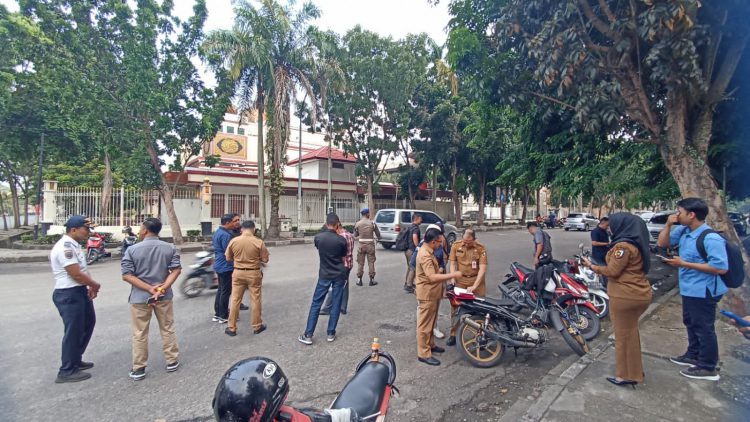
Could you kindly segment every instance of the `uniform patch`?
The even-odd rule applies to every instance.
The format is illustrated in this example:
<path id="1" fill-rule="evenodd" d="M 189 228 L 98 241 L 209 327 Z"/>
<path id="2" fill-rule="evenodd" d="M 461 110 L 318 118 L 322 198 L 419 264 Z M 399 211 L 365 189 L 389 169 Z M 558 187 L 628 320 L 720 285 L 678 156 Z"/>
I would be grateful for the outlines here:
<path id="1" fill-rule="evenodd" d="M 614 255 L 617 260 L 618 259 L 622 258 L 624 256 L 625 252 L 625 250 L 621 249 L 619 249 L 614 252 Z"/>
<path id="2" fill-rule="evenodd" d="M 64 251 L 64 255 L 66 259 L 72 259 L 74 255 L 74 253 L 72 249 L 65 249 Z"/>

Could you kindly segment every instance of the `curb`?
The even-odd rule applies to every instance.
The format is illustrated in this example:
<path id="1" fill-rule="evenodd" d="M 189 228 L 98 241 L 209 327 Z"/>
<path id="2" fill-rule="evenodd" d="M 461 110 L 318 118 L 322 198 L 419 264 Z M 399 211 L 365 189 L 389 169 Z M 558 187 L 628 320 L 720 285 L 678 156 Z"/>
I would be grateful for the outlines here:
<path id="1" fill-rule="evenodd" d="M 542 392 L 539 397 L 532 403 L 522 399 L 515 403 L 500 420 L 500 422 L 512 422 L 516 421 L 531 422 L 538 422 L 543 420 L 552 405 L 567 386 L 591 364 L 603 354 L 613 347 L 614 334 L 612 333 L 605 339 L 598 340 L 588 354 L 575 360 L 572 364 L 565 360 L 549 371 L 548 375 L 560 374 Z M 649 306 L 639 319 L 639 324 L 649 317 L 660 307 L 679 293 L 679 288 L 674 288 L 653 302 Z"/>

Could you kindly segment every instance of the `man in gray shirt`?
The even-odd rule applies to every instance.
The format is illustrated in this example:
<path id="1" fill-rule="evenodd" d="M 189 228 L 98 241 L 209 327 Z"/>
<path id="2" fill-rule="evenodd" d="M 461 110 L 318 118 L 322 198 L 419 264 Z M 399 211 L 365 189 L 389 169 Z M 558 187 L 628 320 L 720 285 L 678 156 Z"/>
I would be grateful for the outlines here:
<path id="1" fill-rule="evenodd" d="M 179 368 L 178 356 L 179 352 L 174 327 L 172 286 L 179 276 L 181 269 L 179 253 L 175 246 L 159 239 L 158 235 L 163 225 L 158 218 L 147 218 L 140 227 L 139 236 L 142 241 L 128 248 L 122 259 L 121 268 L 124 281 L 132 285 L 129 301 L 130 305 L 133 337 L 132 349 L 133 365 L 129 375 L 135 381 L 145 379 L 148 359 L 148 333 L 152 313 L 156 315 L 161 335 L 166 361 L 166 372 L 174 372 Z"/>
<path id="2" fill-rule="evenodd" d="M 527 222 L 527 231 L 533 236 L 534 252 L 534 264 L 537 268 L 542 265 L 549 264 L 552 260 L 552 248 L 550 236 L 535 222 Z"/>

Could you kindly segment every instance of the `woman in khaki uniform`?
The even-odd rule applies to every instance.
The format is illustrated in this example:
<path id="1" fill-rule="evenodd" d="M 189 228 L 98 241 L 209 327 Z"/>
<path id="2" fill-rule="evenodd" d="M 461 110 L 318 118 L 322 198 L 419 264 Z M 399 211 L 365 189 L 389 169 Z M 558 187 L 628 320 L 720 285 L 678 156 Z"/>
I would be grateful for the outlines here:
<path id="1" fill-rule="evenodd" d="M 651 287 L 646 277 L 650 267 L 649 235 L 644 220 L 630 213 L 617 213 L 609 216 L 610 228 L 612 235 L 612 246 L 606 257 L 606 266 L 592 265 L 588 259 L 584 259 L 583 265 L 591 267 L 594 272 L 609 278 L 608 291 L 611 309 L 610 317 L 614 325 L 615 339 L 616 367 L 615 377 L 607 377 L 608 381 L 619 386 L 632 386 L 644 380 L 638 319 L 651 303 L 652 295 Z"/>

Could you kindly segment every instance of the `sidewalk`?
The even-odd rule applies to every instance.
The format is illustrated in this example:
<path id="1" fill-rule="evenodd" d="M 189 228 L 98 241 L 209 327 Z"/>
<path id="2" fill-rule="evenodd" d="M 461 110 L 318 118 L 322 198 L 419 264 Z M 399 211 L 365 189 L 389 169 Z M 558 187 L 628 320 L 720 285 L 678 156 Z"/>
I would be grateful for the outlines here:
<path id="1" fill-rule="evenodd" d="M 736 328 L 722 321 L 717 321 L 716 326 L 720 349 L 721 380 L 717 382 L 692 380 L 680 375 L 681 367 L 670 362 L 666 358 L 683 354 L 687 345 L 687 336 L 682 321 L 681 301 L 677 288 L 667 295 L 661 305 L 654 304 L 651 314 L 641 320 L 641 335 L 646 381 L 633 389 L 611 385 L 604 378 L 614 374 L 614 345 L 610 342 L 599 343 L 589 355 L 580 358 L 546 386 L 536 403 L 529 403 L 525 413 L 512 415 L 506 420 L 580 422 L 583 415 L 587 420 L 612 422 L 623 420 L 652 421 L 747 421 L 750 409 L 750 342 L 736 332 Z"/>

